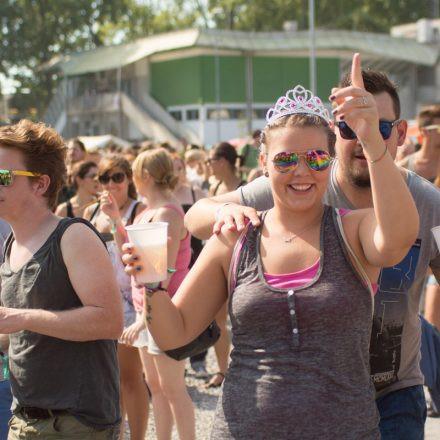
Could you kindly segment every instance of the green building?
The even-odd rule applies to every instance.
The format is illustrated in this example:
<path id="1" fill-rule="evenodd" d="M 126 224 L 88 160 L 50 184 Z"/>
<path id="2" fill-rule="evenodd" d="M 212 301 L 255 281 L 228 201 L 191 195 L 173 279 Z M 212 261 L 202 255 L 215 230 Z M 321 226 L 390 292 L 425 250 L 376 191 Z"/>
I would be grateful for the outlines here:
<path id="1" fill-rule="evenodd" d="M 267 110 L 282 93 L 298 84 L 309 88 L 309 50 L 310 40 L 308 32 L 246 32 L 204 29 L 190 29 L 144 38 L 128 44 L 99 48 L 92 51 L 65 56 L 53 63 L 51 68 L 61 70 L 64 78 L 58 92 L 48 110 L 46 120 L 66 136 L 110 134 L 133 140 L 148 138 L 179 144 L 182 140 L 210 145 L 217 141 L 246 136 L 252 129 L 263 127 Z M 364 66 L 384 70 L 401 85 L 401 95 L 410 116 L 416 111 L 417 98 L 415 89 L 420 69 L 429 69 L 437 63 L 438 49 L 411 40 L 384 35 L 342 31 L 318 31 L 316 37 L 317 94 L 326 102 L 332 88 L 350 67 L 352 54 L 361 51 Z"/>

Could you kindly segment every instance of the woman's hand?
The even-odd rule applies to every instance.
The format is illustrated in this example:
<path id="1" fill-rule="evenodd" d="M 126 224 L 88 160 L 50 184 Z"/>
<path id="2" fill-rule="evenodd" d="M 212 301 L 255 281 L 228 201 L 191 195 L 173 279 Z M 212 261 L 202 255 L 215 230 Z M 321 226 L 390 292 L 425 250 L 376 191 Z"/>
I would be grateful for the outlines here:
<path id="1" fill-rule="evenodd" d="M 382 146 L 384 142 L 379 131 L 379 117 L 376 102 L 372 94 L 366 91 L 363 80 L 361 67 L 360 54 L 356 53 L 353 57 L 351 75 L 352 86 L 341 88 L 333 88 L 330 98 L 334 106 L 333 113 L 338 121 L 344 121 L 354 131 L 363 147 L 366 151 L 370 160 L 377 157 L 377 152 L 382 152 L 383 148 L 378 148 L 378 144 Z M 370 146 L 372 146 L 370 154 Z"/>
<path id="2" fill-rule="evenodd" d="M 136 252 L 136 249 L 133 243 L 124 243 L 122 246 L 122 255 L 121 259 L 125 266 L 125 272 L 129 275 L 134 277 L 143 269 L 142 262 L 139 256 Z M 172 268 L 168 268 L 167 274 L 169 278 L 176 270 Z M 167 237 L 167 244 L 171 244 L 171 237 Z M 143 283 L 136 286 L 139 287 L 143 287 Z M 163 283 L 167 283 L 164 280 Z"/>
<path id="3" fill-rule="evenodd" d="M 122 246 L 122 260 L 125 266 L 125 271 L 128 275 L 135 276 L 138 271 L 142 270 L 142 266 L 139 263 L 139 257 L 136 253 L 135 246 L 131 243 L 124 243 Z"/>
<path id="4" fill-rule="evenodd" d="M 101 194 L 100 200 L 100 205 L 102 212 L 108 216 L 111 220 L 111 221 L 116 223 L 120 218 L 120 214 L 118 206 L 115 198 L 110 192 L 106 191 Z"/>
<path id="5" fill-rule="evenodd" d="M 120 338 L 119 337 L 120 342 L 124 344 L 131 345 L 137 340 L 141 331 L 146 328 L 146 321 L 144 320 L 139 320 L 141 321 L 137 321 L 125 329 L 124 330 Z"/>

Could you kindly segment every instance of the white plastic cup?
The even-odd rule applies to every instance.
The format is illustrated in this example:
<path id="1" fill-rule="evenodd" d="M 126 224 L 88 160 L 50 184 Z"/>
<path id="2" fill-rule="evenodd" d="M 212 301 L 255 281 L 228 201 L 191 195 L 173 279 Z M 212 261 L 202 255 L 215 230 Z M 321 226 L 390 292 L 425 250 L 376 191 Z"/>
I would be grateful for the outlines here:
<path id="1" fill-rule="evenodd" d="M 136 273 L 135 278 L 138 283 L 153 283 L 166 280 L 167 276 L 167 231 L 168 223 L 164 222 L 152 222 L 132 225 L 126 227 L 127 234 L 130 242 L 135 246 L 136 250 L 142 270 Z"/>
<path id="2" fill-rule="evenodd" d="M 438 226 L 436 226 L 432 228 L 431 227 L 431 231 L 435 239 L 438 248 L 440 251 L 440 225 Z"/>

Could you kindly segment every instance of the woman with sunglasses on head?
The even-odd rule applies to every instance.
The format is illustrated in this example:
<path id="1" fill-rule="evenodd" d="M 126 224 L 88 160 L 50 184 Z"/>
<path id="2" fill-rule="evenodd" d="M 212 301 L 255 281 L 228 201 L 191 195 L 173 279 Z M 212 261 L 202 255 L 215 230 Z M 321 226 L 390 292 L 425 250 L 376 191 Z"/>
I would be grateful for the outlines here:
<path id="1" fill-rule="evenodd" d="M 359 58 L 353 60 L 353 86 L 337 90 L 332 98 L 336 104 L 335 113 L 355 131 L 363 147 L 372 178 L 374 209 L 341 211 L 322 204 L 327 185 L 335 140 L 328 113 L 319 99 L 299 85 L 281 97 L 267 115 L 267 124 L 262 133 L 263 151 L 260 158 L 265 174 L 269 177 L 275 207 L 262 213 L 260 226 L 256 229 L 249 225 L 241 235 L 227 228 L 210 238 L 196 263 L 171 302 L 157 283 L 145 284 L 149 329 L 161 348 L 168 349 L 188 343 L 206 327 L 225 302 L 229 303 L 234 348 L 218 406 L 211 436 L 215 440 L 248 438 L 259 439 L 376 439 L 380 438 L 374 388 L 369 373 L 369 342 L 371 331 L 374 288 L 381 266 L 392 266 L 404 256 L 417 236 L 418 224 L 417 211 L 406 185 L 387 150 L 379 131 L 376 105 L 363 86 Z M 133 246 L 127 243 L 124 258 L 128 271 L 135 271 L 138 264 Z"/>
<path id="2" fill-rule="evenodd" d="M 75 191 L 75 195 L 67 201 L 58 205 L 54 214 L 64 217 L 82 217 L 86 208 L 95 201 L 100 187 L 100 185 L 97 179 L 98 168 L 95 162 L 89 161 L 85 162 L 80 162 L 73 165 L 71 176 L 72 185 Z"/>
<path id="3" fill-rule="evenodd" d="M 184 225 L 183 219 L 184 213 L 178 200 L 172 192 L 179 180 L 174 171 L 172 156 L 164 149 L 158 148 L 141 153 L 135 160 L 133 164 L 133 173 L 135 185 L 139 195 L 145 197 L 148 201 L 148 207 L 141 215 L 136 218 L 134 223 L 164 222 L 168 223 L 168 235 L 167 260 L 168 268 L 173 268 L 168 277 L 163 284 L 167 289 L 167 294 L 172 297 L 187 273 L 191 258 L 190 235 Z M 181 440 L 195 440 L 195 420 L 193 404 L 187 390 L 184 376 L 185 360 L 177 361 L 167 355 L 158 347 L 153 338 L 149 334 L 147 346 L 140 349 L 148 385 L 151 392 L 156 429 L 157 440 L 171 440 L 173 420 L 176 424 L 178 435 Z M 146 327 L 144 292 L 143 288 L 136 286 L 133 279 L 133 301 L 140 318 L 137 332 Z M 126 338 L 130 341 L 136 336 L 136 332 L 127 332 Z M 171 328 L 174 323 L 169 323 Z"/>
<path id="4" fill-rule="evenodd" d="M 89 219 L 101 235 L 107 246 L 113 265 L 123 299 L 124 319 L 124 331 L 134 323 L 136 318 L 131 292 L 131 281 L 129 276 L 125 273 L 119 248 L 126 240 L 125 226 L 131 224 L 136 216 L 146 207 L 137 201 L 135 188 L 132 179 L 132 172 L 130 164 L 121 156 L 115 155 L 103 158 L 99 166 L 98 180 L 102 187 L 103 191 L 98 202 L 88 207 L 84 214 L 84 218 Z M 118 345 L 118 358 L 120 370 L 121 397 L 123 420 L 127 414 L 131 440 L 143 440 L 147 429 L 149 405 L 148 393 L 144 379 L 142 365 L 137 346 L 137 342 L 128 343 L 122 340 L 122 335 Z M 120 438 L 122 439 L 125 426 L 123 421 Z"/>
<path id="5" fill-rule="evenodd" d="M 206 162 L 209 170 L 216 179 L 218 183 L 213 184 L 208 192 L 210 196 L 220 195 L 234 190 L 247 183 L 238 176 L 236 166 L 238 155 L 236 149 L 230 144 L 226 142 L 221 142 L 212 149 Z M 229 360 L 230 344 L 229 335 L 227 329 L 227 304 L 226 302 L 216 317 L 216 321 L 219 326 L 221 331 L 219 340 L 214 344 L 218 366 L 218 370 L 205 384 L 205 388 L 213 388 L 221 386 L 224 379 Z"/>

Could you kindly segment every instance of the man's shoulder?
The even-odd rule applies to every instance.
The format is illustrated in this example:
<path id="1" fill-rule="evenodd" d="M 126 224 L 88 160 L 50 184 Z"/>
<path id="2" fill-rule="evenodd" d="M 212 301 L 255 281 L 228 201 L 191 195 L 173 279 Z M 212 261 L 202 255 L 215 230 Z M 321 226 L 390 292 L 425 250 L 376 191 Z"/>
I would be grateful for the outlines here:
<path id="1" fill-rule="evenodd" d="M 415 173 L 409 170 L 406 170 L 407 176 L 407 181 L 408 187 L 417 205 L 419 201 L 423 201 L 440 202 L 440 189 L 432 183 L 426 179 Z M 440 204 L 437 208 L 440 209 Z"/>
<path id="2" fill-rule="evenodd" d="M 271 188 L 269 178 L 262 176 L 255 179 L 251 182 L 243 186 L 239 187 L 236 191 L 239 191 L 240 201 L 241 205 L 249 206 L 253 207 L 258 210 L 261 211 L 269 209 L 273 207 L 273 200 Z"/>
<path id="3" fill-rule="evenodd" d="M 436 226 L 440 224 L 440 189 L 422 177 L 411 171 L 408 171 L 407 182 L 408 186 L 417 208 L 420 219 L 420 229 L 429 231 L 431 227 Z"/>
<path id="4" fill-rule="evenodd" d="M 242 154 L 248 151 L 250 147 L 251 147 L 249 143 L 247 143 L 243 145 L 238 149 L 238 153 L 241 154 Z"/>
<path id="5" fill-rule="evenodd" d="M 66 237 L 72 239 L 78 238 L 85 239 L 96 234 L 99 238 L 100 235 L 92 224 L 88 220 L 77 217 L 72 218 L 64 218 L 60 220 L 59 229 L 59 234 L 64 238 Z"/>

